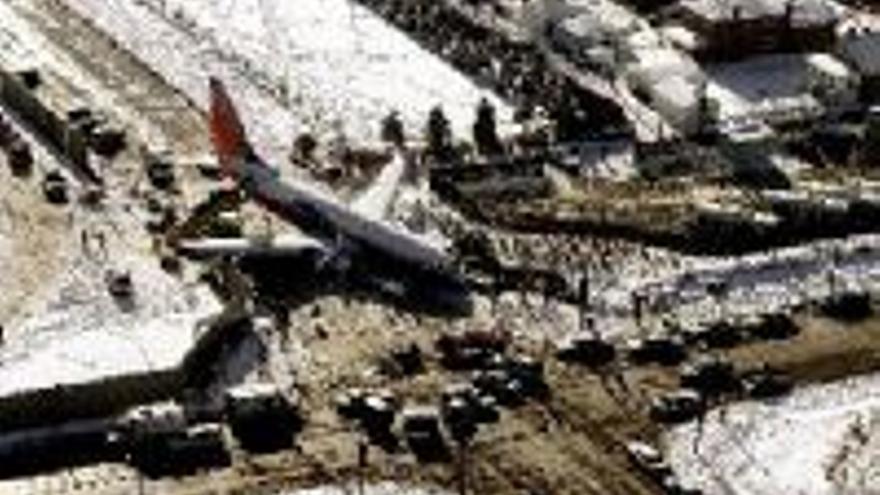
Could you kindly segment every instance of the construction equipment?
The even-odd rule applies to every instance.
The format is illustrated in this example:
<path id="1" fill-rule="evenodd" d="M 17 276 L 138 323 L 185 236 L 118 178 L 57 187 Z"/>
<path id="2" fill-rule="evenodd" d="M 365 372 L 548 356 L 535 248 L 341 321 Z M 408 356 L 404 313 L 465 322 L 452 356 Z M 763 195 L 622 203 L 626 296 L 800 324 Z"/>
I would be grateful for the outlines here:
<path id="1" fill-rule="evenodd" d="M 303 421 L 297 408 L 275 385 L 267 383 L 241 385 L 227 390 L 224 397 L 225 407 L 225 415 L 233 433 L 243 448 L 250 451 L 265 452 L 289 448 L 292 444 L 294 434 L 301 429 Z"/>
<path id="2" fill-rule="evenodd" d="M 411 450 L 420 461 L 433 461 L 440 460 L 448 454 L 440 427 L 440 411 L 434 406 L 408 406 L 401 414 L 401 420 L 404 439 Z"/>

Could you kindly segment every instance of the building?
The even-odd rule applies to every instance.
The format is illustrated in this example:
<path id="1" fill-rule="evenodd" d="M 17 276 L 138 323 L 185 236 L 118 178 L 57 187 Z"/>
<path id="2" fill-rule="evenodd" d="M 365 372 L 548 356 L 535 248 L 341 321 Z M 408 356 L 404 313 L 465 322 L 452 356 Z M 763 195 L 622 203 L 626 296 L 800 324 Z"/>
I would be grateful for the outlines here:
<path id="1" fill-rule="evenodd" d="M 564 53 L 569 60 L 589 68 L 597 72 L 611 74 L 614 69 L 616 55 L 615 51 L 620 31 L 615 27 L 607 25 L 589 13 L 583 13 L 565 18 L 555 24 L 551 25 L 550 40 L 557 51 Z"/>
<path id="2" fill-rule="evenodd" d="M 826 53 L 808 54 L 805 59 L 806 71 L 806 83 L 809 91 L 830 110 L 842 110 L 858 102 L 861 83 L 860 74 L 853 70 L 838 58 Z"/>
<path id="3" fill-rule="evenodd" d="M 735 132 L 734 128 L 749 127 L 755 124 L 772 126 L 779 129 L 794 128 L 813 121 L 827 114 L 840 114 L 858 101 L 859 76 L 836 57 L 824 53 L 812 54 L 776 54 L 756 56 L 743 61 L 714 64 L 707 67 L 709 82 L 707 93 L 712 100 L 718 103 L 719 119 L 726 123 L 725 132 Z"/>
<path id="4" fill-rule="evenodd" d="M 674 14 L 684 26 L 696 33 L 701 39 L 700 50 L 696 55 L 700 58 L 708 60 L 733 60 L 759 53 L 816 52 L 827 51 L 833 47 L 835 40 L 835 29 L 838 18 L 835 6 L 828 0 L 682 0 L 674 10 Z"/>
<path id="5" fill-rule="evenodd" d="M 702 102 L 705 95 L 706 78 L 703 72 L 690 56 L 678 50 L 642 42 L 630 39 L 625 51 L 627 63 L 626 75 L 629 85 L 656 111 L 680 132 L 686 135 L 694 134 L 700 131 L 704 117 L 701 113 L 703 109 Z"/>
<path id="6" fill-rule="evenodd" d="M 839 56 L 861 75 L 861 84 L 859 94 L 861 102 L 876 104 L 880 102 L 880 29 L 852 28 L 842 34 L 839 51 Z"/>
<path id="7" fill-rule="evenodd" d="M 614 2 L 606 0 L 552 0 L 542 4 L 546 22 L 545 34 L 548 34 L 555 49 L 567 54 L 570 59 L 599 72 L 609 73 L 613 71 L 620 42 L 632 34 L 646 28 L 645 22 L 632 12 Z"/>

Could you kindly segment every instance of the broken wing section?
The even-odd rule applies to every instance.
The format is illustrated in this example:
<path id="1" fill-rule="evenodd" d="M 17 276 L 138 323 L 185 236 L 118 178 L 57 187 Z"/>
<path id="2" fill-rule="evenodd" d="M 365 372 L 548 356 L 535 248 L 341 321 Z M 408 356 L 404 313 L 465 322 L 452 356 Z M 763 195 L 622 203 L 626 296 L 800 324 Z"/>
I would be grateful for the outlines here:
<path id="1" fill-rule="evenodd" d="M 350 204 L 351 210 L 357 214 L 373 220 L 380 220 L 386 218 L 391 203 L 394 199 L 404 175 L 406 168 L 406 161 L 401 153 L 396 152 L 391 160 L 369 186 L 357 197 Z"/>
<path id="2" fill-rule="evenodd" d="M 329 251 L 326 245 L 318 239 L 301 234 L 286 234 L 272 237 L 255 237 L 182 239 L 178 245 L 178 252 L 183 255 L 198 259 L 221 257 L 296 257 L 306 255 L 326 255 Z"/>

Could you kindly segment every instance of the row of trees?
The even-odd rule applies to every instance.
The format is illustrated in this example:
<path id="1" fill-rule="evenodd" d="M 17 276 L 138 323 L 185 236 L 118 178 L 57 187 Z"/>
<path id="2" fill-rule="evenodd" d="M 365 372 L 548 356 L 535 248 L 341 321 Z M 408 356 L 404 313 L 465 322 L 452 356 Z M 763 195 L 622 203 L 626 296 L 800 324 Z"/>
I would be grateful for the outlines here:
<path id="1" fill-rule="evenodd" d="M 424 133 L 427 155 L 441 161 L 447 161 L 455 158 L 455 149 L 450 122 L 440 105 L 430 109 Z M 473 142 L 478 153 L 485 156 L 491 156 L 503 153 L 504 149 L 497 132 L 496 115 L 495 107 L 484 97 L 479 103 L 476 110 L 476 116 L 472 129 Z M 398 111 L 392 111 L 382 120 L 380 136 L 383 141 L 399 148 L 404 147 L 406 138 L 404 124 Z M 307 163 L 313 161 L 319 144 L 315 137 L 309 133 L 303 133 L 294 140 L 291 158 L 294 162 Z"/>
<path id="2" fill-rule="evenodd" d="M 477 151 L 481 154 L 487 156 L 497 155 L 503 152 L 503 147 L 497 132 L 496 113 L 494 106 L 484 97 L 479 103 L 476 110 L 476 117 L 472 129 L 472 137 Z M 450 123 L 441 106 L 437 105 L 429 113 L 425 129 L 426 149 L 427 154 L 441 160 L 451 158 L 454 152 L 453 139 Z M 405 136 L 404 127 L 398 112 L 393 111 L 383 120 L 382 125 L 381 137 L 384 141 L 399 147 L 404 146 Z"/>

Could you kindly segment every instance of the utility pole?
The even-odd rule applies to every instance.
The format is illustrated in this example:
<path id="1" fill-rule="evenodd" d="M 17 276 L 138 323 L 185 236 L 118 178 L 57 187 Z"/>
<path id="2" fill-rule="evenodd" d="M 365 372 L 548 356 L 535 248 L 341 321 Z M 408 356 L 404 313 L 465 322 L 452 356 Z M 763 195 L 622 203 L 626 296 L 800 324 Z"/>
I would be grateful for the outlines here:
<path id="1" fill-rule="evenodd" d="M 466 495 L 467 491 L 467 442 L 463 441 L 458 444 L 459 455 L 458 470 L 458 491 L 459 495 Z"/>
<path id="2" fill-rule="evenodd" d="M 364 495 L 365 491 L 365 473 L 368 462 L 369 446 L 366 440 L 360 435 L 358 442 L 358 495 Z"/>
<path id="3" fill-rule="evenodd" d="M 581 277 L 578 284 L 578 304 L 579 326 L 579 330 L 583 331 L 586 325 L 587 312 L 589 311 L 591 302 L 590 297 L 589 265 L 584 263 L 581 273 Z"/>

